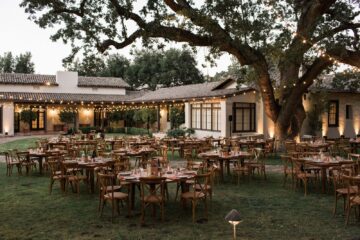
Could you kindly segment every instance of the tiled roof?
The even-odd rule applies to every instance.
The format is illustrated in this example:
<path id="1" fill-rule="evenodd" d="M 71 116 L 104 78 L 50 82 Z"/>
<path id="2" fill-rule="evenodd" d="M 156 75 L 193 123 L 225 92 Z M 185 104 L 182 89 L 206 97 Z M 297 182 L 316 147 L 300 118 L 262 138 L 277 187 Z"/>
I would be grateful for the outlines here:
<path id="1" fill-rule="evenodd" d="M 133 101 L 142 101 L 147 102 L 145 101 L 178 100 L 195 98 L 212 97 L 229 96 L 236 93 L 254 90 L 253 88 L 246 87 L 239 89 L 224 89 L 212 90 L 219 85 L 219 82 L 206 82 L 206 83 L 186 85 L 166 88 L 161 88 L 154 91 L 149 91 L 140 97 L 133 99 Z"/>
<path id="2" fill-rule="evenodd" d="M 9 92 L 0 92 L 0 100 L 8 100 L 18 102 L 54 102 L 59 103 L 60 101 L 69 102 L 98 102 L 131 103 L 170 101 L 178 101 L 187 100 L 195 98 L 222 97 L 229 97 L 235 94 L 256 90 L 251 87 L 243 87 L 239 89 L 232 88 L 230 89 L 220 89 L 212 90 L 219 86 L 219 82 L 206 82 L 206 83 L 186 85 L 159 89 L 154 91 L 133 91 L 127 90 L 125 95 L 88 94 L 53 93 Z"/>
<path id="3" fill-rule="evenodd" d="M 6 100 L 10 100 L 18 102 L 52 102 L 59 103 L 60 101 L 67 102 L 82 102 L 80 101 L 87 102 L 110 102 L 119 103 L 129 101 L 133 98 L 138 96 L 136 94 L 122 95 L 113 95 L 91 94 L 80 94 L 58 93 L 35 93 L 13 92 L 0 92 L 0 102 L 2 99 Z"/>
<path id="4" fill-rule="evenodd" d="M 78 79 L 78 86 L 81 87 L 96 87 L 115 88 L 128 88 L 129 86 L 122 78 L 106 77 L 87 77 L 79 76 Z"/>
<path id="5" fill-rule="evenodd" d="M 32 74 L 12 73 L 1 73 L 0 76 L 0 84 L 14 84 L 35 85 L 44 85 L 49 84 L 54 85 L 58 85 L 56 82 L 56 76 L 54 75 L 48 75 Z"/>
<path id="6" fill-rule="evenodd" d="M 32 85 L 59 85 L 56 81 L 56 76 L 54 75 L 29 74 L 16 73 L 2 73 L 0 76 L 0 84 L 9 84 Z M 114 88 L 128 88 L 129 86 L 122 78 L 106 77 L 88 77 L 78 76 L 78 87 L 93 87 Z"/>

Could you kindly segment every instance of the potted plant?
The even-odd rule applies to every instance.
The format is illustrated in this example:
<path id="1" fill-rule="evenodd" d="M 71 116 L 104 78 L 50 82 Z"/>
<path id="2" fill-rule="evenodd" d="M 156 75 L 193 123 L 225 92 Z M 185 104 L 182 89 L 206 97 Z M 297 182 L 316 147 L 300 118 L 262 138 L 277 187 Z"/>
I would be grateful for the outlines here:
<path id="1" fill-rule="evenodd" d="M 30 126 L 31 122 L 37 119 L 37 114 L 30 110 L 23 110 L 20 114 L 20 120 L 25 124 L 24 127 L 24 133 L 25 133 L 29 132 L 30 128 Z"/>
<path id="2" fill-rule="evenodd" d="M 76 118 L 75 117 L 75 112 L 65 111 L 64 110 L 59 112 L 59 117 L 61 122 L 65 123 L 63 130 L 66 134 L 68 132 L 69 126 L 67 125 L 71 124 L 74 124 L 74 129 L 76 125 L 75 122 Z"/>

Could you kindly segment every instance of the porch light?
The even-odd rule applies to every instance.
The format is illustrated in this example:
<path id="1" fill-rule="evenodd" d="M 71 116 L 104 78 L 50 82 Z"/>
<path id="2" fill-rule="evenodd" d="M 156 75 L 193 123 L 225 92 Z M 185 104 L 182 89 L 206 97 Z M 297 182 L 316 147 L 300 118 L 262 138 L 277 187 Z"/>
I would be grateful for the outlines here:
<path id="1" fill-rule="evenodd" d="M 242 223 L 242 219 L 239 212 L 237 210 L 233 209 L 225 216 L 225 220 L 229 222 L 232 226 L 233 224 L 233 240 L 236 240 L 236 225 L 238 225 L 241 221 Z"/>

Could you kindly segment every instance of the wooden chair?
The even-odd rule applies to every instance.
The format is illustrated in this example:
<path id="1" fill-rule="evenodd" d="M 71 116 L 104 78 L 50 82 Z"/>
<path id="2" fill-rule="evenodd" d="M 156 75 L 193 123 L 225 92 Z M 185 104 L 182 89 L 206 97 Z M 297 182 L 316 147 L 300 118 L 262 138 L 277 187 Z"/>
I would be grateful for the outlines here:
<path id="1" fill-rule="evenodd" d="M 208 216 L 208 211 L 207 200 L 209 192 L 208 193 L 208 188 L 210 184 L 210 177 L 211 173 L 210 172 L 205 174 L 201 174 L 194 176 L 194 184 L 192 190 L 190 190 L 181 194 L 181 200 L 184 208 L 185 208 L 187 200 L 191 201 L 192 205 L 192 217 L 193 223 L 195 223 L 196 215 L 196 206 L 197 206 L 199 202 L 203 201 L 204 202 L 205 210 L 205 217 L 207 220 Z"/>
<path id="2" fill-rule="evenodd" d="M 156 210 L 156 205 L 159 205 L 161 214 L 161 219 L 163 222 L 164 218 L 165 193 L 165 184 L 166 178 L 164 177 L 151 176 L 149 177 L 141 177 L 140 180 L 140 186 L 141 208 L 141 224 L 143 225 L 145 222 L 145 210 L 148 206 L 152 205 L 153 207 L 153 216 L 155 216 Z"/>
<path id="3" fill-rule="evenodd" d="M 18 171 L 18 175 L 21 175 L 21 164 L 16 157 L 15 158 L 12 150 L 4 152 L 1 154 L 5 156 L 6 166 L 7 167 L 6 176 L 11 176 L 13 167 L 16 166 L 16 167 Z"/>
<path id="4" fill-rule="evenodd" d="M 350 214 L 352 209 L 355 207 L 355 216 L 356 214 L 356 207 L 360 208 L 360 177 L 358 176 L 349 176 L 345 175 L 342 177 L 346 180 L 348 188 L 348 192 L 350 192 L 354 187 L 355 185 L 357 188 L 357 192 L 352 195 L 350 194 L 349 193 L 347 199 L 346 216 L 346 225 L 348 225 L 349 221 Z M 360 210 L 359 210 L 357 218 L 360 219 Z"/>
<path id="5" fill-rule="evenodd" d="M 116 179 L 116 175 L 112 174 L 108 174 L 98 173 L 98 177 L 100 185 L 100 193 L 99 202 L 100 218 L 102 215 L 103 211 L 105 204 L 106 206 L 106 201 L 110 201 L 112 206 L 112 221 L 113 221 L 115 209 L 118 213 L 120 216 L 119 203 L 125 201 L 127 202 L 128 210 L 128 215 L 131 216 L 131 209 L 130 205 L 129 194 L 118 191 L 122 188 L 118 185 L 115 185 Z"/>
<path id="6" fill-rule="evenodd" d="M 294 174 L 296 182 L 294 185 L 296 190 L 296 188 L 299 184 L 299 180 L 304 186 L 304 195 L 307 196 L 308 190 L 308 185 L 309 181 L 316 179 L 316 176 L 304 170 L 306 167 L 306 165 L 304 161 L 298 158 L 292 158 L 292 160 L 294 168 Z"/>
<path id="7" fill-rule="evenodd" d="M 287 181 L 287 179 L 290 174 L 291 177 L 291 182 L 293 187 L 294 183 L 294 171 L 293 164 L 291 160 L 291 157 L 287 155 L 282 155 L 281 158 L 283 165 L 283 174 L 284 172 L 283 186 L 285 186 Z"/>
<path id="8" fill-rule="evenodd" d="M 79 171 L 79 166 L 77 162 L 69 162 L 63 161 L 62 164 L 64 171 L 64 172 L 66 175 L 66 179 L 65 192 L 67 192 L 68 185 L 70 184 L 72 188 L 72 189 L 74 193 L 74 187 L 76 187 L 76 191 L 79 197 L 80 189 L 80 183 L 81 181 L 85 183 L 87 185 L 89 192 L 90 190 L 90 185 L 87 177 L 88 176 L 82 175 L 81 171 Z"/>
<path id="9" fill-rule="evenodd" d="M 233 174 L 234 178 L 237 178 L 237 186 L 238 184 L 239 186 L 241 177 L 247 176 L 246 177 L 248 182 L 251 171 L 251 169 L 249 168 L 247 164 L 243 164 L 241 160 L 242 159 L 237 159 L 237 162 L 234 163 Z"/>
<path id="10" fill-rule="evenodd" d="M 354 161 L 354 175 L 360 174 L 360 154 L 357 154 L 352 153 L 348 154 L 348 159 L 352 159 L 350 160 Z"/>
<path id="11" fill-rule="evenodd" d="M 182 154 L 181 153 L 181 147 L 180 147 L 178 142 L 172 141 L 170 143 L 170 148 L 172 156 L 172 160 L 174 160 L 174 153 L 177 151 L 179 155 L 180 158 Z"/>
<path id="12" fill-rule="evenodd" d="M 21 168 L 25 166 L 26 172 L 27 175 L 34 167 L 36 170 L 36 164 L 29 156 L 29 152 L 25 151 L 23 152 L 16 152 L 17 160 L 20 164 Z"/>
<path id="13" fill-rule="evenodd" d="M 263 149 L 257 148 L 255 148 L 253 149 L 254 159 L 246 164 L 250 171 L 253 176 L 256 169 L 258 173 L 258 174 L 264 177 L 265 181 L 266 179 L 266 175 L 265 158 L 263 153 Z"/>
<path id="14" fill-rule="evenodd" d="M 61 171 L 61 164 L 58 158 L 56 157 L 48 157 L 48 161 L 47 161 L 49 169 L 50 169 L 50 179 L 49 190 L 49 194 L 53 193 L 52 192 L 53 185 L 55 181 L 59 181 L 60 187 L 63 192 L 64 192 L 64 187 L 67 176 Z"/>
<path id="15" fill-rule="evenodd" d="M 335 216 L 337 209 L 337 203 L 339 198 L 343 198 L 343 205 L 344 213 L 346 210 L 346 201 L 349 195 L 351 196 L 358 192 L 359 190 L 357 186 L 353 186 L 349 187 L 347 186 L 347 182 L 343 176 L 345 176 L 344 173 L 346 171 L 342 171 L 342 170 L 342 167 L 334 168 L 331 169 L 331 173 L 330 175 L 333 181 L 334 189 L 334 193 L 335 199 L 333 213 Z"/>
<path id="16" fill-rule="evenodd" d="M 165 145 L 161 146 L 160 146 L 159 150 L 158 148 L 159 154 L 160 155 L 153 158 L 156 158 L 157 161 L 158 159 L 163 168 L 166 168 L 167 167 L 169 163 L 168 158 L 168 147 Z"/>

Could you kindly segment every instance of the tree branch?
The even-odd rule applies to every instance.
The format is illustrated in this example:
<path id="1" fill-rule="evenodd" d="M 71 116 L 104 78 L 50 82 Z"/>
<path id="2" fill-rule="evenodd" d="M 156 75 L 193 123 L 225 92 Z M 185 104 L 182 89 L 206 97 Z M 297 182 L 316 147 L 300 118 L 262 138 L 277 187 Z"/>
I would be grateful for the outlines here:
<path id="1" fill-rule="evenodd" d="M 101 43 L 96 46 L 99 52 L 103 53 L 104 52 L 111 46 L 113 46 L 117 49 L 120 49 L 125 47 L 133 43 L 136 39 L 141 37 L 143 32 L 143 31 L 139 29 L 133 33 L 127 38 L 123 41 L 122 42 L 118 42 L 112 39 L 109 39 L 105 40 Z"/>
<path id="2" fill-rule="evenodd" d="M 340 62 L 351 65 L 352 66 L 360 68 L 360 51 L 354 51 L 348 50 L 344 48 L 336 48 L 338 49 L 334 49 L 328 50 L 327 54 L 334 58 Z"/>
<path id="3" fill-rule="evenodd" d="M 353 29 L 355 29 L 360 28 L 360 23 L 345 23 L 341 25 L 333 29 L 332 29 L 321 35 L 312 39 L 312 42 L 315 43 L 319 42 L 320 41 L 325 38 L 333 36 L 336 34 L 346 30 Z"/>
<path id="4" fill-rule="evenodd" d="M 80 17 L 83 17 L 84 15 L 84 11 L 85 5 L 87 1 L 88 0 L 82 0 L 79 8 L 67 9 L 69 8 L 56 8 L 54 5 L 54 10 L 52 12 L 56 14 L 65 13 L 74 14 Z"/>
<path id="5" fill-rule="evenodd" d="M 142 17 L 137 14 L 132 12 L 125 8 L 121 6 L 117 0 L 110 0 L 110 1 L 114 7 L 119 16 L 123 16 L 127 19 L 130 19 L 137 23 L 139 27 L 144 28 L 146 27 L 146 21 L 141 18 Z"/>

